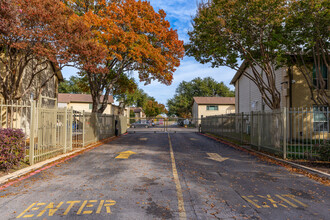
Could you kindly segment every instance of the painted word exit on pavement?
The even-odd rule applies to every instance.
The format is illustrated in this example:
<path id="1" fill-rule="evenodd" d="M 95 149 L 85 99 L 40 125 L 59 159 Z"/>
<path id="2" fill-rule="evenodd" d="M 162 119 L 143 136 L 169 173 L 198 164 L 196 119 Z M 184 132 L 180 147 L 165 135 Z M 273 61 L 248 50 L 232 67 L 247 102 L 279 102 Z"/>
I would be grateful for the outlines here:
<path id="1" fill-rule="evenodd" d="M 290 206 L 294 208 L 298 208 L 300 206 L 304 207 L 308 207 L 308 206 L 297 199 L 294 195 L 288 194 L 280 194 L 272 195 L 272 196 L 268 194 L 269 195 L 256 195 L 242 196 L 243 200 L 244 199 L 255 207 L 258 208 L 275 208 L 282 207 L 287 208 Z"/>

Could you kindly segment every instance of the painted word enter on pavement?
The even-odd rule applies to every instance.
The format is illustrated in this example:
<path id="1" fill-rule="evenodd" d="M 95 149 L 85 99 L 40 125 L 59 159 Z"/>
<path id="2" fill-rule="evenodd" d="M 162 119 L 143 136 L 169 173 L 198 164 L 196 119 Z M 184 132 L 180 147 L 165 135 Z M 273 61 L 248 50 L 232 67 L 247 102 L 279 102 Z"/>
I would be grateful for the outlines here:
<path id="1" fill-rule="evenodd" d="M 114 158 L 119 159 L 128 159 L 131 155 L 136 154 L 135 152 L 131 151 L 123 151 L 125 152 L 121 152 L 117 153 L 120 154 L 116 157 Z"/>
<path id="2" fill-rule="evenodd" d="M 53 202 L 48 203 L 38 202 L 33 203 L 19 215 L 15 218 L 27 218 L 47 216 L 51 217 L 56 214 L 66 216 L 69 212 L 79 215 L 93 214 L 93 212 L 96 214 L 100 214 L 104 208 L 107 214 L 111 214 L 110 206 L 116 205 L 116 201 L 112 200 L 83 200 L 85 201 L 77 200 L 74 201 L 60 202 L 57 205 Z M 64 212 L 57 211 L 61 208 Z"/>
<path id="3" fill-rule="evenodd" d="M 216 153 L 207 153 L 208 156 L 210 156 L 206 158 L 220 162 L 222 162 L 230 158 L 227 158 L 223 157 Z"/>

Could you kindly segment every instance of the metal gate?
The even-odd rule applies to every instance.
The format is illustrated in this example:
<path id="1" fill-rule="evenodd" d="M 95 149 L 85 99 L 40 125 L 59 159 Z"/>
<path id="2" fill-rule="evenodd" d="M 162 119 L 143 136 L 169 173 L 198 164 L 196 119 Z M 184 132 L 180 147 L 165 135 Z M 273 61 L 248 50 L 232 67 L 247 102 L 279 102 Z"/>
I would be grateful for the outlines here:
<path id="1" fill-rule="evenodd" d="M 128 118 L 128 132 L 131 133 L 135 133 L 139 132 L 146 133 L 173 132 L 173 133 L 182 132 L 198 132 L 199 130 L 198 123 L 197 125 L 197 120 L 194 120 L 190 118 L 185 118 L 163 117 L 146 117 L 144 118 Z"/>

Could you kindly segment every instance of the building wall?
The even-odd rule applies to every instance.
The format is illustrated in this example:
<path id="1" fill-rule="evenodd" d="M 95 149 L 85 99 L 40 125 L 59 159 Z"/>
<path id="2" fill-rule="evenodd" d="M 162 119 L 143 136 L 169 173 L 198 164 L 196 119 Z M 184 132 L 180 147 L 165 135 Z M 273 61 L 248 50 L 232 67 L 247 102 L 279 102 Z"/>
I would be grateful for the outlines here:
<path id="1" fill-rule="evenodd" d="M 235 113 L 235 105 L 218 105 L 218 110 L 207 110 L 207 106 L 210 105 L 217 105 L 215 104 L 210 104 L 206 105 L 202 104 L 204 105 L 198 105 L 198 118 L 201 118 L 203 114 L 203 117 L 209 116 L 218 115 L 226 114 Z"/>
<path id="2" fill-rule="evenodd" d="M 235 104 L 236 102 L 235 107 L 235 112 L 240 112 L 239 105 L 239 88 L 240 90 L 239 84 L 239 80 L 236 81 L 234 87 L 235 85 Z"/>
<path id="3" fill-rule="evenodd" d="M 266 110 L 266 111 L 271 109 L 266 105 L 265 105 L 263 100 L 262 99 L 261 94 L 257 86 L 249 79 L 245 76 L 243 75 L 235 82 L 236 94 L 235 99 L 237 107 L 236 109 L 238 113 L 242 112 L 246 112 Z M 276 70 L 276 87 L 281 94 L 282 97 L 282 90 L 283 74 L 287 71 L 286 68 L 279 68 L 281 69 Z M 249 66 L 246 70 L 248 73 L 252 74 L 252 70 Z M 281 106 L 282 108 L 285 104 L 285 98 L 284 101 L 283 103 L 283 98 L 281 98 Z"/>
<path id="4" fill-rule="evenodd" d="M 198 120 L 199 116 L 198 118 L 198 104 L 194 101 L 192 109 L 192 113 L 193 119 L 194 121 Z"/>
<path id="5" fill-rule="evenodd" d="M 293 80 L 296 82 L 292 84 L 292 107 L 296 107 L 294 108 L 301 107 L 313 107 L 314 103 L 311 99 L 311 94 L 307 83 L 303 75 L 297 68 L 298 67 L 294 67 L 292 68 L 293 76 Z M 327 93 L 330 97 L 330 90 L 328 90 Z M 328 89 L 329 87 L 329 80 L 328 82 Z M 328 80 L 329 78 L 329 72 L 328 74 Z M 314 91 L 314 95 L 316 94 Z"/>
<path id="6" fill-rule="evenodd" d="M 53 98 L 57 98 L 58 90 L 58 80 L 56 76 L 54 76 L 54 69 L 51 63 L 49 62 L 42 67 L 46 68 L 43 72 L 35 76 L 35 77 L 30 88 L 29 89 L 27 84 L 28 84 L 31 78 L 31 72 L 32 64 L 30 64 L 26 70 L 24 72 L 24 76 L 22 85 L 20 89 L 21 93 L 25 92 L 28 88 L 29 91 L 24 96 L 23 100 L 26 100 L 30 98 L 32 93 L 33 99 L 37 98 L 40 93 L 43 96 Z M 54 105 L 55 103 L 54 101 L 46 100 L 42 100 L 43 105 Z M 46 82 L 46 86 L 42 88 L 40 87 Z M 38 68 L 42 68 L 41 66 Z"/>
<path id="7" fill-rule="evenodd" d="M 58 107 L 64 107 L 71 108 L 72 106 L 73 110 L 75 110 L 81 112 L 85 111 L 86 112 L 92 112 L 92 109 L 90 109 L 90 104 L 92 103 L 68 103 L 66 107 L 64 102 L 64 104 L 62 103 L 58 103 Z M 112 108 L 111 104 L 108 104 L 107 108 L 105 109 L 104 114 L 112 114 L 111 110 Z"/>
<path id="8" fill-rule="evenodd" d="M 53 98 L 57 98 L 58 90 L 58 79 L 56 73 L 54 76 L 54 70 L 53 66 L 51 62 L 47 62 L 43 65 L 39 65 L 37 69 L 34 72 L 44 69 L 43 71 L 36 75 L 32 81 L 32 83 L 29 87 L 29 85 L 32 75 L 32 71 L 33 65 L 31 61 L 27 66 L 23 72 L 22 81 L 20 85 L 18 96 L 23 95 L 21 101 L 28 101 L 31 99 L 31 95 L 35 100 L 40 94 L 43 96 Z M 54 106 L 56 101 L 43 100 L 43 105 L 50 105 Z M 0 69 L 0 74 L 6 74 L 2 66 Z M 45 85 L 42 89 L 41 87 L 44 83 Z M 1 94 L 0 97 L 2 99 Z"/>

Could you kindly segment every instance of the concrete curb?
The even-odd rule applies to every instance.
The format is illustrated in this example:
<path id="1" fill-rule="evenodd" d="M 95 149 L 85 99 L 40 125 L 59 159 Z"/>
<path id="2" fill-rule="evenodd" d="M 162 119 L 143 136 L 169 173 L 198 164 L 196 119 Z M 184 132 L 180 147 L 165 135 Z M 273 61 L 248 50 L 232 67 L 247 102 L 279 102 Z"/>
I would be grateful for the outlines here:
<path id="1" fill-rule="evenodd" d="M 278 158 L 272 156 L 246 147 L 244 146 L 231 143 L 229 141 L 225 141 L 220 138 L 212 136 L 213 135 L 208 135 L 201 133 L 197 133 L 203 136 L 208 137 L 212 139 L 214 139 L 220 142 L 230 146 L 234 145 L 234 146 L 242 148 L 250 152 L 252 152 L 269 158 L 291 166 L 295 168 L 297 168 L 313 174 L 315 175 L 315 174 L 319 176 L 327 179 L 330 180 L 330 174 L 324 172 L 308 167 L 298 164 L 297 164 L 293 162 Z"/>
<path id="2" fill-rule="evenodd" d="M 4 176 L 0 178 L 0 185 L 6 182 L 24 175 L 30 172 L 38 169 L 53 162 L 61 159 L 72 155 L 88 148 L 81 148 L 83 149 L 76 150 L 69 153 L 63 154 L 59 156 L 49 159 L 45 161 L 40 162 L 25 168 L 21 169 L 9 174 Z"/>
<path id="3" fill-rule="evenodd" d="M 58 156 L 38 163 L 33 165 L 14 172 L 10 174 L 4 176 L 0 178 L 0 190 L 2 190 L 13 184 L 27 178 L 41 171 L 63 162 L 81 154 L 92 149 L 105 144 L 115 139 L 117 137 L 113 137 L 102 140 L 96 143 L 83 148 L 64 154 Z M 28 176 L 25 178 L 23 177 L 26 175 Z M 14 181 L 12 182 L 9 181 Z"/>

